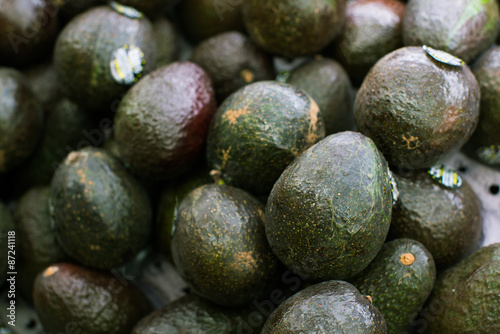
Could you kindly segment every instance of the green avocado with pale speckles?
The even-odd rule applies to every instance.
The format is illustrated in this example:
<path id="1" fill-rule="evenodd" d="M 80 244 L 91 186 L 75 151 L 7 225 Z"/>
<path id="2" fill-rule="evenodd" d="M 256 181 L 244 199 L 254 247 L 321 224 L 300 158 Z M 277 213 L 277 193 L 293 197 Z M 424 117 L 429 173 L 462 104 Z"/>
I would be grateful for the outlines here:
<path id="1" fill-rule="evenodd" d="M 143 248 L 149 240 L 152 222 L 151 205 L 147 194 L 140 184 L 126 169 L 118 160 L 106 151 L 94 148 L 85 148 L 79 151 L 74 151 L 69 154 L 57 170 L 51 184 L 50 204 L 59 242 L 63 248 L 71 257 L 85 265 L 100 269 L 110 269 L 124 264 L 135 256 L 137 252 Z"/>
<path id="2" fill-rule="evenodd" d="M 310 148 L 288 166 L 275 184 L 268 199 L 265 218 L 266 234 L 272 249 L 279 259 L 293 272 L 310 281 L 319 281 L 333 279 L 347 279 L 359 273 L 373 260 L 385 241 L 390 225 L 393 198 L 387 163 L 371 139 L 357 132 L 342 132 L 327 137 Z"/>
<path id="3" fill-rule="evenodd" d="M 264 206 L 255 197 L 240 189 L 225 185 L 208 184 L 194 190 L 184 198 L 177 212 L 172 239 L 172 253 L 175 264 L 181 276 L 195 293 L 217 304 L 224 306 L 244 306 L 264 296 L 276 278 L 278 262 L 267 242 L 264 227 Z"/>
<path id="4" fill-rule="evenodd" d="M 388 329 L 388 334 L 400 334 L 409 328 L 412 319 L 421 309 L 432 290 L 436 277 L 436 268 L 431 254 L 422 244 L 417 241 L 409 239 L 397 239 L 385 244 L 375 258 L 351 283 L 364 295 L 369 295 L 372 299 L 372 303 L 381 313 L 386 321 Z"/>
<path id="5" fill-rule="evenodd" d="M 255 195 L 267 195 L 286 166 L 305 150 L 323 138 L 325 134 L 323 119 L 316 103 L 309 95 L 302 90 L 293 86 L 272 81 L 261 81 L 244 87 L 229 96 L 218 109 L 211 123 L 207 141 L 207 157 L 211 168 L 220 173 L 222 178 L 226 183 L 246 190 Z"/>

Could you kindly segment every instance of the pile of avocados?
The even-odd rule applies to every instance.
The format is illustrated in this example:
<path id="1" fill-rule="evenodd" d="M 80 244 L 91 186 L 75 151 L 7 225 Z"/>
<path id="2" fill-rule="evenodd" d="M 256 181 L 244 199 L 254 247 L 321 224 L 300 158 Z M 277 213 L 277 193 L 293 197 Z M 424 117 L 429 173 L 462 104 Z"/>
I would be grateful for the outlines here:
<path id="1" fill-rule="evenodd" d="M 467 175 L 447 165 L 448 158 L 460 151 L 494 173 L 500 173 L 500 10 L 497 0 L 117 0 L 0 0 L 0 285 L 6 307 L 25 303 L 36 312 L 35 324 L 44 333 L 116 334 L 201 333 L 219 334 L 422 333 L 500 333 L 500 242 L 483 244 L 483 204 Z M 156 284 L 176 291 L 164 294 L 147 278 L 157 261 L 173 272 L 155 278 Z M 15 315 L 0 320 L 0 333 L 17 331 L 23 318 Z"/>

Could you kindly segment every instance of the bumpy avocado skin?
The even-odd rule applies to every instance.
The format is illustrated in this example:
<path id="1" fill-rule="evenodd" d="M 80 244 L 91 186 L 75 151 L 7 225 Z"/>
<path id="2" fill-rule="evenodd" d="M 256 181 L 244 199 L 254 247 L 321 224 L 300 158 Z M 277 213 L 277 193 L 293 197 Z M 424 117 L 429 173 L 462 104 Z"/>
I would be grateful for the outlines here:
<path id="1" fill-rule="evenodd" d="M 325 133 L 323 120 L 316 102 L 304 91 L 293 86 L 272 81 L 262 81 L 244 87 L 229 96 L 218 109 L 212 121 L 207 141 L 207 158 L 211 168 L 221 172 L 223 178 L 227 183 L 246 190 L 256 195 L 266 195 L 287 165 L 308 148 L 323 138 Z"/>
<path id="2" fill-rule="evenodd" d="M 432 290 L 436 277 L 436 268 L 431 253 L 418 241 L 402 238 L 385 243 L 376 257 L 351 283 L 359 290 L 362 295 L 368 295 L 373 299 L 373 304 L 381 313 L 386 321 L 389 334 L 399 334 L 408 329 L 413 317 L 418 314 Z M 401 257 L 406 254 L 411 254 L 415 257 L 411 263 Z"/>
<path id="3" fill-rule="evenodd" d="M 389 229 L 392 209 L 392 193 L 388 173 L 387 163 L 372 141 L 363 135 L 355 132 L 344 132 L 327 137 L 306 151 L 287 167 L 273 187 L 267 203 L 265 220 L 267 237 L 275 254 L 289 269 L 307 280 L 314 281 L 333 279 L 348 279 L 361 271 L 373 260 L 383 244 Z"/>
<path id="4" fill-rule="evenodd" d="M 132 45 L 141 49 L 144 54 L 145 66 L 143 75 L 156 66 L 156 47 L 152 24 L 147 18 L 136 19 L 130 18 L 115 11 L 108 6 L 100 6 L 87 11 L 74 19 L 64 27 L 57 39 L 54 52 L 54 62 L 61 88 L 66 96 L 80 105 L 91 110 L 100 111 L 110 110 L 114 101 L 118 101 L 130 86 L 115 81 L 111 72 L 112 53 L 125 45 Z"/>
<path id="5" fill-rule="evenodd" d="M 427 45 L 451 53 L 467 62 L 471 61 L 494 44 L 498 33 L 497 29 L 499 20 L 499 9 L 497 1 L 493 0 L 445 0 L 441 1 L 427 0 L 409 0 L 403 23 L 403 40 L 405 45 Z"/>
<path id="6" fill-rule="evenodd" d="M 484 164 L 500 170 L 500 153 L 492 154 L 488 154 L 488 148 L 493 147 L 496 152 L 500 152 L 500 122 L 500 46 L 495 46 L 483 54 L 474 64 L 472 69 L 480 87 L 481 95 L 479 122 L 475 131 L 468 143 L 464 146 L 464 151 Z"/>
<path id="7" fill-rule="evenodd" d="M 139 320 L 151 311 L 150 303 L 140 290 L 130 281 L 126 280 L 122 277 L 106 272 L 92 270 L 85 267 L 67 263 L 58 263 L 52 265 L 38 275 L 35 281 L 33 294 L 35 309 L 46 333 L 53 334 L 72 332 L 83 334 L 128 334 Z"/>
<path id="8" fill-rule="evenodd" d="M 185 333 L 189 329 L 189 333 L 224 334 L 259 333 L 263 325 L 255 326 L 250 325 L 249 322 L 258 321 L 259 319 L 251 319 L 254 321 L 249 321 L 249 317 L 253 314 L 259 314 L 251 307 L 247 307 L 239 309 L 221 307 L 195 295 L 187 295 L 167 305 L 144 318 L 134 327 L 132 334 L 155 334 L 159 333 L 180 334 Z"/>
<path id="9" fill-rule="evenodd" d="M 162 67 L 151 73 L 128 91 L 118 108 L 115 118 L 115 137 L 117 141 L 121 160 L 128 164 L 133 172 L 142 177 L 161 180 L 172 179 L 183 173 L 190 167 L 194 165 L 201 156 L 204 148 L 210 120 L 216 112 L 216 102 L 212 83 L 205 71 L 196 64 L 189 62 L 176 62 L 166 66 Z"/>
<path id="10" fill-rule="evenodd" d="M 43 128 L 43 113 L 41 105 L 37 100 L 28 82 L 22 73 L 12 68 L 5 68 L 0 68 L 0 174 L 11 170 L 19 165 L 23 162 L 33 153 Z"/>
<path id="11" fill-rule="evenodd" d="M 323 59 L 315 59 L 295 69 L 291 72 L 287 83 L 303 90 L 311 96 L 318 105 L 325 124 L 325 134 L 328 135 L 343 131 L 353 130 L 354 126 L 353 115 L 353 98 L 354 94 L 351 82 L 347 73 L 343 67 L 334 60 L 325 58 Z"/>
<path id="12" fill-rule="evenodd" d="M 19 271 L 23 274 L 18 276 L 20 291 L 25 298 L 32 302 L 33 298 L 32 294 L 33 284 L 37 275 L 48 266 L 52 264 L 68 260 L 68 256 L 57 242 L 56 232 L 52 225 L 49 207 L 50 187 L 41 187 L 32 189 L 22 196 L 16 208 L 14 215 L 17 232 L 17 243 L 19 251 Z"/>
<path id="13" fill-rule="evenodd" d="M 444 64 L 432 58 L 420 47 L 404 47 L 385 56 L 374 65 L 366 77 L 356 97 L 354 112 L 354 120 L 358 130 L 362 133 L 373 139 L 391 166 L 397 171 L 411 169 L 419 169 L 431 167 L 461 147 L 471 136 L 478 122 L 480 93 L 478 84 L 469 68 L 465 65 L 461 67 Z"/>
<path id="14" fill-rule="evenodd" d="M 248 0 L 243 5 L 243 19 L 247 30 L 252 39 L 265 50 L 273 54 L 289 58 L 293 58 L 312 54 L 319 51 L 328 45 L 340 32 L 344 24 L 345 18 L 346 0 L 278 0 L 274 1 L 258 0 Z"/>
<path id="15" fill-rule="evenodd" d="M 280 305 L 270 316 L 261 333 L 266 334 L 299 334 L 306 333 L 310 334 L 333 333 L 357 333 L 364 334 L 387 333 L 386 323 L 380 311 L 352 285 L 343 281 L 325 281 L 311 286 L 295 294 Z"/>
<path id="16" fill-rule="evenodd" d="M 89 148 L 84 149 L 70 153 L 59 167 L 51 183 L 51 213 L 55 222 L 59 242 L 65 251 L 73 258 L 85 265 L 101 269 L 110 269 L 123 264 L 132 259 L 139 250 L 145 246 L 150 236 L 152 218 L 151 207 L 148 196 L 142 186 L 121 164 L 118 160 L 102 149 Z"/>
<path id="17" fill-rule="evenodd" d="M 416 329 L 424 333 L 438 334 L 445 333 L 462 333 L 466 334 L 487 333 L 500 333 L 500 305 L 498 298 L 500 291 L 500 244 L 497 243 L 480 249 L 439 276 L 433 291 L 422 313 L 423 317 L 418 324 L 423 324 Z"/>
<path id="18" fill-rule="evenodd" d="M 264 207 L 255 197 L 240 189 L 224 185 L 211 184 L 199 187 L 186 196 L 180 205 L 174 225 L 172 241 L 172 253 L 175 264 L 181 276 L 197 294 L 217 304 L 225 306 L 244 306 L 264 295 L 274 281 L 278 262 L 267 242 L 264 227 Z"/>
<path id="19" fill-rule="evenodd" d="M 3 283 L 7 277 L 7 271 L 12 271 L 8 269 L 8 255 L 15 256 L 15 249 L 14 249 L 14 254 L 8 252 L 8 250 L 12 250 L 8 246 L 8 231 L 15 231 L 15 224 L 11 214 L 9 210 L 5 204 L 0 201 L 0 245 L 5 251 L 0 253 L 0 278 Z"/>
<path id="20" fill-rule="evenodd" d="M 260 49 L 246 36 L 240 32 L 232 31 L 231 32 L 221 33 L 202 42 L 195 48 L 191 57 L 191 61 L 195 62 L 207 71 L 214 84 L 217 99 L 220 103 L 233 92 L 246 85 L 257 81 L 270 80 L 274 79 L 274 72 L 272 58 Z"/>
<path id="21" fill-rule="evenodd" d="M 473 253 L 480 246 L 482 235 L 482 210 L 480 200 L 465 179 L 462 180 L 463 184 L 458 188 L 448 188 L 439 184 L 425 171 L 419 171 L 403 177 L 395 174 L 399 197 L 394 207 L 388 239 L 401 238 L 410 238 L 421 242 L 432 254 L 438 269 L 444 269 L 454 264 Z"/>

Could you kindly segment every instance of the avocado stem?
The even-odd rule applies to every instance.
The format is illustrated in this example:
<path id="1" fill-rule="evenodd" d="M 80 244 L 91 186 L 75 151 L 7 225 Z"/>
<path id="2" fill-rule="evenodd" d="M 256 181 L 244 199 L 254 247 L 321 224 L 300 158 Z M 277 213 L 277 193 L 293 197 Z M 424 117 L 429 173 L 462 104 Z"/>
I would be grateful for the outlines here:
<path id="1" fill-rule="evenodd" d="M 415 260 L 415 256 L 411 253 L 405 253 L 401 255 L 400 259 L 401 263 L 402 263 L 407 266 L 412 265 Z"/>

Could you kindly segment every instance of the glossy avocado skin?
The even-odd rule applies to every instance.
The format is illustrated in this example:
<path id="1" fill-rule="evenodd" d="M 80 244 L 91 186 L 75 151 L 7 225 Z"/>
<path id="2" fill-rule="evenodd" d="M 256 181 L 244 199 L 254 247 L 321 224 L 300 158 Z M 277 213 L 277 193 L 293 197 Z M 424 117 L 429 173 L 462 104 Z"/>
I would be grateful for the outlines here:
<path id="1" fill-rule="evenodd" d="M 387 333 L 386 323 L 380 312 L 351 284 L 343 281 L 325 281 L 311 286 L 295 294 L 280 305 L 271 315 L 267 321 L 261 333 L 266 334 L 298 334 L 306 333 L 310 334 L 333 333 L 374 333 Z"/>
<path id="2" fill-rule="evenodd" d="M 247 307 L 240 309 L 221 307 L 195 295 L 187 295 L 165 306 L 142 319 L 133 329 L 132 334 L 153 334 L 162 333 L 177 334 L 186 333 L 187 328 L 192 333 L 217 334 L 236 334 L 247 333 L 249 329 L 251 333 L 259 333 L 263 326 L 252 326 L 246 321 L 255 310 L 251 307 Z"/>
<path id="3" fill-rule="evenodd" d="M 13 255 L 7 253 L 11 249 L 7 247 L 8 245 L 8 231 L 15 231 L 15 224 L 12 216 L 8 208 L 4 203 L 0 201 L 0 245 L 5 251 L 0 254 L 0 267 L 1 271 L 0 278 L 4 282 L 7 277 L 8 266 L 8 255 Z"/>
<path id="4" fill-rule="evenodd" d="M 327 137 L 306 151 L 287 167 L 273 187 L 267 203 L 265 220 L 267 237 L 275 254 L 288 268 L 305 279 L 311 281 L 334 279 L 348 279 L 361 271 L 373 260 L 383 244 L 389 229 L 392 209 L 392 195 L 388 172 L 387 163 L 372 141 L 360 133 L 352 132 L 343 132 Z"/>
<path id="5" fill-rule="evenodd" d="M 497 28 L 499 17 L 499 8 L 496 0 L 446 0 L 442 1 L 424 0 L 409 0 L 403 23 L 403 40 L 405 45 L 427 45 L 450 53 L 462 59 L 466 62 L 470 62 L 480 54 L 488 49 L 495 41 L 498 33 Z"/>
<path id="6" fill-rule="evenodd" d="M 493 168 L 500 169 L 500 153 L 490 154 L 488 148 L 494 147 L 496 152 L 500 152 L 500 131 L 498 131 L 500 124 L 500 46 L 495 46 L 483 54 L 479 58 L 473 65 L 472 69 L 480 87 L 481 95 L 479 123 L 469 142 L 465 145 L 464 150 L 468 154 L 482 163 Z"/>
<path id="7" fill-rule="evenodd" d="M 210 121 L 216 110 L 216 102 L 212 83 L 209 77 L 202 68 L 192 62 L 176 62 L 167 66 L 162 67 L 151 73 L 128 91 L 118 108 L 115 118 L 115 137 L 117 141 L 121 160 L 128 164 L 133 172 L 142 177 L 161 180 L 172 179 L 183 173 L 190 167 L 197 163 L 203 151 Z"/>
<path id="8" fill-rule="evenodd" d="M 91 148 L 84 149 L 70 153 L 59 167 L 51 183 L 51 211 L 55 224 L 59 241 L 64 250 L 73 258 L 87 266 L 102 269 L 110 269 L 123 264 L 132 259 L 139 250 L 145 246 L 150 236 L 152 221 L 151 205 L 147 194 L 140 184 L 125 168 L 118 160 L 102 149 Z"/>
<path id="9" fill-rule="evenodd" d="M 224 181 L 229 184 L 246 190 L 256 195 L 267 195 L 283 170 L 301 153 L 324 137 L 324 123 L 316 102 L 304 91 L 293 86 L 272 81 L 262 81 L 245 86 L 228 97 L 219 108 L 212 121 L 207 141 L 207 159 L 211 168 L 221 173 Z"/>
<path id="10" fill-rule="evenodd" d="M 390 53 L 377 62 L 368 74 L 356 96 L 354 111 L 354 120 L 358 130 L 362 133 L 373 139 L 391 166 L 396 168 L 395 171 L 429 168 L 460 148 L 469 139 L 477 125 L 479 114 L 479 87 L 472 73 L 466 65 L 459 67 L 438 62 L 425 52 L 422 47 L 405 47 Z"/>
<path id="11" fill-rule="evenodd" d="M 203 41 L 196 46 L 191 57 L 191 61 L 195 62 L 207 71 L 214 84 L 217 99 L 220 103 L 233 92 L 246 85 L 257 81 L 270 80 L 274 79 L 274 72 L 272 58 L 261 50 L 246 36 L 240 32 L 232 31 L 230 32 L 222 33 Z"/>
<path id="12" fill-rule="evenodd" d="M 35 148 L 43 127 L 43 113 L 42 108 L 31 89 L 25 76 L 20 72 L 12 68 L 4 67 L 0 69 L 0 174 L 9 171 L 18 166 L 30 156 Z"/>
<path id="13" fill-rule="evenodd" d="M 252 39 L 265 50 L 273 54 L 289 58 L 293 58 L 312 54 L 327 46 L 340 32 L 343 26 L 345 19 L 346 0 L 313 0 L 309 1 L 299 0 L 279 0 L 275 1 L 257 0 L 248 0 L 243 5 L 243 19 L 247 30 Z"/>
<path id="14" fill-rule="evenodd" d="M 425 171 L 419 171 L 403 177 L 395 174 L 399 194 L 399 198 L 393 208 L 393 213 L 388 238 L 411 238 L 422 243 L 432 254 L 438 269 L 443 269 L 453 265 L 465 257 L 473 253 L 480 246 L 482 235 L 482 210 L 480 201 L 466 180 L 462 180 L 463 184 L 458 188 L 448 188 L 438 183 Z"/>
<path id="15" fill-rule="evenodd" d="M 209 184 L 197 188 L 184 198 L 178 210 L 172 240 L 172 253 L 175 264 L 180 274 L 195 293 L 217 304 L 225 306 L 244 306 L 263 296 L 274 281 L 277 270 L 278 262 L 267 242 L 264 229 L 264 207 L 258 200 L 243 190 L 225 185 Z"/>
<path id="16" fill-rule="evenodd" d="M 128 334 L 139 320 L 151 311 L 151 305 L 147 299 L 142 293 L 131 281 L 127 281 L 110 273 L 92 270 L 85 267 L 67 263 L 58 263 L 52 265 L 38 275 L 35 281 L 33 294 L 35 309 L 46 333 L 51 334 L 65 333 L 67 331 L 77 331 L 81 334 Z"/>
<path id="17" fill-rule="evenodd" d="M 389 334 L 400 334 L 408 329 L 413 317 L 417 315 L 431 292 L 436 278 L 436 268 L 431 253 L 420 243 L 414 240 L 401 238 L 385 243 L 376 257 L 351 283 L 359 290 L 362 295 L 368 295 L 373 299 L 373 304 L 381 313 L 386 321 Z M 414 256 L 413 261 L 406 262 L 402 255 L 409 254 Z"/>
<path id="18" fill-rule="evenodd" d="M 67 24 L 58 36 L 54 52 L 54 62 L 61 88 L 66 96 L 83 107 L 96 111 L 104 111 L 111 110 L 113 104 L 120 100 L 130 86 L 116 82 L 111 72 L 112 53 L 126 45 L 133 45 L 141 49 L 144 54 L 145 68 L 143 75 L 155 67 L 156 59 L 156 48 L 152 24 L 147 18 L 135 19 L 130 18 L 115 11 L 110 6 L 99 6 L 87 11 Z"/>
<path id="19" fill-rule="evenodd" d="M 353 100 L 354 94 L 351 82 L 347 73 L 343 67 L 337 61 L 330 59 L 325 58 L 321 59 L 315 59 L 295 69 L 291 72 L 287 83 L 303 90 L 311 96 L 318 105 L 325 124 L 325 134 L 328 135 L 343 131 L 353 130 L 354 125 L 353 116 Z"/>
<path id="20" fill-rule="evenodd" d="M 417 330 L 424 333 L 462 333 L 466 334 L 479 333 L 500 333 L 500 303 L 498 303 L 498 297 L 500 293 L 500 244 L 496 243 L 480 249 L 439 276 L 433 291 L 424 309 L 423 318 L 419 321 Z"/>

